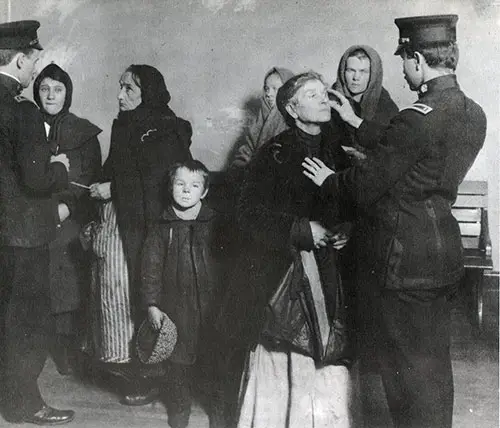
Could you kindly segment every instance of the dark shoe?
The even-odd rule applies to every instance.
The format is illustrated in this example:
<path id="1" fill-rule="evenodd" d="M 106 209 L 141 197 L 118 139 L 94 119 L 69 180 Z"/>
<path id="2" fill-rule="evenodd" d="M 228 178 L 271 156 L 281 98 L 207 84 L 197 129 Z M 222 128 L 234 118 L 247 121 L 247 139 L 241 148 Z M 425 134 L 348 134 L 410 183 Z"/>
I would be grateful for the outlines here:
<path id="1" fill-rule="evenodd" d="M 121 404 L 131 406 L 141 406 L 149 404 L 156 400 L 159 396 L 159 388 L 153 388 L 148 391 L 143 393 L 129 394 L 123 397 L 123 398 L 120 402 Z"/>
<path id="2" fill-rule="evenodd" d="M 75 413 L 71 410 L 59 410 L 45 405 L 44 407 L 33 415 L 32 416 L 23 418 L 23 422 L 28 423 L 39 425 L 59 425 L 71 422 L 74 418 Z"/>
<path id="3" fill-rule="evenodd" d="M 171 428 L 187 428 L 189 421 L 191 410 L 192 409 L 188 408 L 180 412 L 176 412 L 168 415 L 168 424 L 169 424 Z"/>

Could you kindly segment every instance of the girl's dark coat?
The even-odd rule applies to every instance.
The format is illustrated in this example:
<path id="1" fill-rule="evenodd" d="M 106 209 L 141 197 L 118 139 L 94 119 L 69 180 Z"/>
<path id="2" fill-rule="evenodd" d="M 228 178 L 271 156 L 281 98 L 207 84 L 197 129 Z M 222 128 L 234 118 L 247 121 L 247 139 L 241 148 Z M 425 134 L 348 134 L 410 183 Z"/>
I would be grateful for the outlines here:
<path id="1" fill-rule="evenodd" d="M 144 247 L 142 271 L 142 299 L 145 307 L 157 306 L 171 318 L 177 327 L 178 340 L 170 360 L 185 364 L 193 364 L 198 354 L 200 345 L 214 339 L 210 337 L 210 328 L 213 324 L 213 316 L 221 299 L 222 288 L 224 284 L 223 259 L 226 248 L 225 242 L 227 235 L 224 231 L 225 223 L 215 211 L 203 204 L 197 220 L 182 220 L 177 217 L 171 207 L 164 212 L 159 222 L 148 234 Z"/>

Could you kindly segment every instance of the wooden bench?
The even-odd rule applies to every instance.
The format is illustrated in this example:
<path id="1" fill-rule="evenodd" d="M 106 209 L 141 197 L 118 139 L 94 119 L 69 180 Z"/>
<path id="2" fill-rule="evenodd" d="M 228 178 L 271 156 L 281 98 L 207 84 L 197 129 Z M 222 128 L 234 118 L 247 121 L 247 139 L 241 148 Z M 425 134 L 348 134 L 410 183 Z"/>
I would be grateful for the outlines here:
<path id="1" fill-rule="evenodd" d="M 491 241 L 489 233 L 487 209 L 488 205 L 488 183 L 484 181 L 464 181 L 459 187 L 457 200 L 452 208 L 453 214 L 459 223 L 464 250 L 466 271 L 463 281 L 463 285 L 470 308 L 469 314 L 475 327 L 481 330 L 483 325 L 483 291 L 484 271 L 493 269 Z"/>

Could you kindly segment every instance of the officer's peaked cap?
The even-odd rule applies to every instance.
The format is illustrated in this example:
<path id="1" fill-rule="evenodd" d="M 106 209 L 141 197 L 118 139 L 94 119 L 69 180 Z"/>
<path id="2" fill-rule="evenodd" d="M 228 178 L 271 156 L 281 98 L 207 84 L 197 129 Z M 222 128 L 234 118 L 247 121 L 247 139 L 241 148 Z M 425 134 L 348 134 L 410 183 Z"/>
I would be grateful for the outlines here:
<path id="1" fill-rule="evenodd" d="M 24 49 L 31 48 L 41 50 L 43 49 L 38 40 L 37 31 L 40 26 L 40 22 L 33 20 L 26 20 L 22 21 L 19 21 L 3 23 L 0 24 L 0 49 Z"/>
<path id="2" fill-rule="evenodd" d="M 430 47 L 446 43 L 451 43 L 456 42 L 456 24 L 458 20 L 458 15 L 430 15 L 426 16 L 421 16 L 401 18 L 395 19 L 395 23 L 399 29 L 399 44 L 394 54 L 399 56 L 405 47 L 409 47 L 414 50 L 424 47 Z"/>

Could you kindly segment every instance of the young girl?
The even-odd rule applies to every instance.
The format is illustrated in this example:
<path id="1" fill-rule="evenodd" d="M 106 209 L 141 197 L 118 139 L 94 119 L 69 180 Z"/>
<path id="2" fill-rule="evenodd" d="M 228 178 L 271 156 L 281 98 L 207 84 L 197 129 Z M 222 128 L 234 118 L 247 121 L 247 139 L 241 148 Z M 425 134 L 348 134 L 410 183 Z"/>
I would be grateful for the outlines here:
<path id="1" fill-rule="evenodd" d="M 148 233 L 143 252 L 142 279 L 142 298 L 148 312 L 148 319 L 154 329 L 159 330 L 166 313 L 177 326 L 178 338 L 173 352 L 166 364 L 165 384 L 168 388 L 167 408 L 169 425 L 174 428 L 184 428 L 188 425 L 192 399 L 191 387 L 195 385 L 212 385 L 214 380 L 212 373 L 214 367 L 208 349 L 215 339 L 211 330 L 213 315 L 221 293 L 219 255 L 225 246 L 221 241 L 225 235 L 218 229 L 219 219 L 217 213 L 202 202 L 208 191 L 208 169 L 196 159 L 173 165 L 170 174 L 171 203 L 163 213 L 159 221 Z M 209 410 L 211 427 L 214 425 Z"/>
<path id="2" fill-rule="evenodd" d="M 256 118 L 249 128 L 245 143 L 238 150 L 231 166 L 234 167 L 245 167 L 250 161 L 260 147 L 268 140 L 288 128 L 284 118 L 278 110 L 276 106 L 276 95 L 279 88 L 289 79 L 295 74 L 286 68 L 272 67 L 266 74 L 264 78 L 263 92 L 261 100 L 261 106 Z"/>

